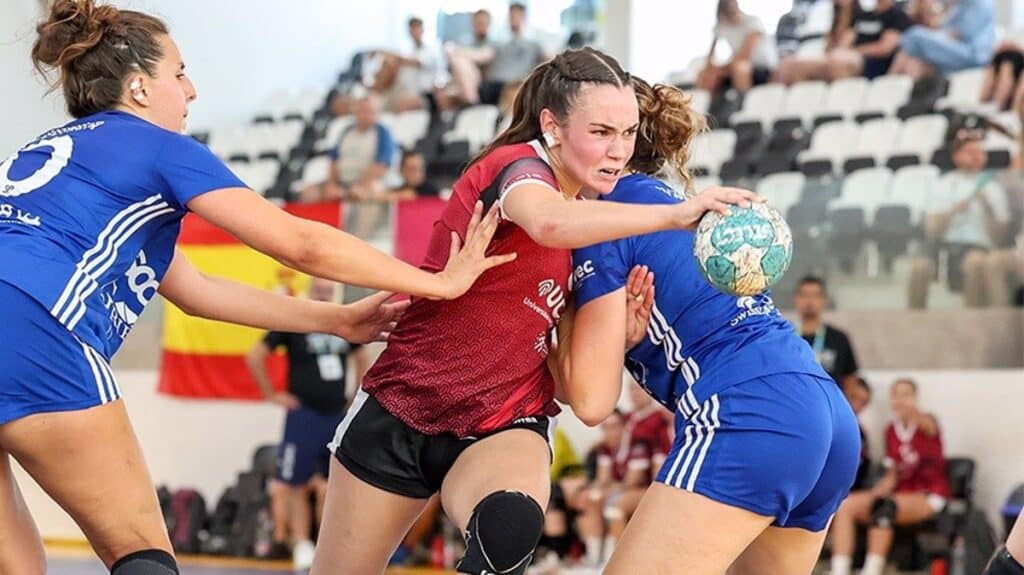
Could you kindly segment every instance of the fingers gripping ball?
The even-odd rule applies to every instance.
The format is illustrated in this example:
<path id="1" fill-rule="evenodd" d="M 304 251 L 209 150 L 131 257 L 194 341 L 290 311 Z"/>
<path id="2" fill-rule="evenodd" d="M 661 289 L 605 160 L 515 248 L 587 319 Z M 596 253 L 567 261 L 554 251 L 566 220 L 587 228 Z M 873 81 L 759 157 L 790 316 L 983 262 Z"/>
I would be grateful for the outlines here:
<path id="1" fill-rule="evenodd" d="M 695 234 L 694 253 L 700 269 L 707 281 L 720 290 L 738 296 L 750 296 L 762 293 L 782 277 L 790 265 L 793 249 L 792 237 L 788 225 L 776 209 L 765 203 L 755 204 L 748 208 L 732 206 L 729 215 L 724 216 L 717 212 L 708 212 L 702 219 Z"/>

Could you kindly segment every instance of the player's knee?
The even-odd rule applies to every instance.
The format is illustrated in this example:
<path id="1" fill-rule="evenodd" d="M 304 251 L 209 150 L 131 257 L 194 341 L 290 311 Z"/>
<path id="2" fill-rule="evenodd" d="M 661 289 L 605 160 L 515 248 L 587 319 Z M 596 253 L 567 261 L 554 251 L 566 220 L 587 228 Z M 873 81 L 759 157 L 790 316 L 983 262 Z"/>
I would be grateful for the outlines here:
<path id="1" fill-rule="evenodd" d="M 148 549 L 129 554 L 116 561 L 111 568 L 111 575 L 180 575 L 176 561 L 172 555 L 165 551 L 157 549 Z"/>
<path id="2" fill-rule="evenodd" d="M 877 499 L 872 506 L 871 513 L 872 525 L 876 527 L 888 528 L 892 527 L 897 511 L 897 505 L 893 499 L 887 497 Z"/>
<path id="3" fill-rule="evenodd" d="M 523 575 L 530 563 L 534 551 L 541 536 L 544 523 L 544 515 L 542 507 L 528 495 L 515 491 L 502 491 L 489 494 L 477 504 L 469 520 L 466 532 L 467 551 L 456 566 L 457 572 L 475 575 L 486 573 L 496 573 L 502 575 Z"/>
<path id="4" fill-rule="evenodd" d="M 983 575 L 1024 575 L 1024 566 L 1011 555 L 1004 546 L 996 553 Z"/>

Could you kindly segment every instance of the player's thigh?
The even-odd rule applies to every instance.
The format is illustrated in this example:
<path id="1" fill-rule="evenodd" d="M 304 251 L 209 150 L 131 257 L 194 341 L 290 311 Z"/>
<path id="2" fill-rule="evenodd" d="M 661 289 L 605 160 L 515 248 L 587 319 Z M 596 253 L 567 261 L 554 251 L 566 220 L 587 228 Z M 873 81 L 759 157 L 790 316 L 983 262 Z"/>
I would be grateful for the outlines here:
<path id="1" fill-rule="evenodd" d="M 799 528 L 770 527 L 762 533 L 747 547 L 729 570 L 727 575 L 804 575 L 811 573 L 819 557 L 828 529 L 815 532 Z"/>
<path id="2" fill-rule="evenodd" d="M 383 572 L 389 559 L 426 504 L 428 500 L 402 496 L 373 486 L 361 480 L 332 458 L 323 517 L 317 544 L 316 555 L 310 575 L 378 575 Z"/>
<path id="3" fill-rule="evenodd" d="M 896 493 L 891 496 L 896 505 L 896 515 L 894 520 L 897 525 L 912 525 L 926 521 L 940 511 L 944 502 L 937 500 L 935 496 L 921 492 L 913 493 Z"/>
<path id="4" fill-rule="evenodd" d="M 56 502 L 69 513 L 86 535 L 98 555 L 108 567 L 119 558 L 136 551 L 154 548 L 172 552 L 154 487 L 122 399 L 88 409 L 32 415 L 0 426 L 0 443 Z"/>
<path id="5" fill-rule="evenodd" d="M 0 573 L 23 573 L 27 575 L 41 575 L 46 572 L 45 555 L 36 526 L 25 503 L 13 473 L 9 456 L 0 448 Z"/>
<path id="6" fill-rule="evenodd" d="M 510 429 L 487 437 L 475 443 L 462 452 L 446 475 L 441 488 L 442 505 L 453 522 L 461 529 L 465 529 L 473 510 L 480 501 L 493 492 L 510 490 L 521 492 L 531 497 L 544 509 L 547 505 L 550 494 L 550 444 L 539 434 L 529 429 Z"/>
<path id="7" fill-rule="evenodd" d="M 855 522 L 862 523 L 868 523 L 871 519 L 871 508 L 876 498 L 868 491 L 854 491 L 843 501 L 837 513 L 852 518 Z"/>
<path id="8" fill-rule="evenodd" d="M 637 573 L 656 575 L 682 573 L 690 575 L 721 575 L 754 539 L 772 523 L 773 517 L 761 516 L 747 510 L 721 503 L 701 495 L 662 484 L 657 482 L 648 489 L 627 527 L 605 571 L 606 575 L 631 575 Z"/>

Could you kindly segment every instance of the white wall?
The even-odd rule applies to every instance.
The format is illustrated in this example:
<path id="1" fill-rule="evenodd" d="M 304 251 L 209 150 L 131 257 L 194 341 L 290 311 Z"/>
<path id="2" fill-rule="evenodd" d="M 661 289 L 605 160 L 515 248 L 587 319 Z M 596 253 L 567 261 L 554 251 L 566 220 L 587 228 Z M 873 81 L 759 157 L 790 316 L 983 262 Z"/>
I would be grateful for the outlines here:
<path id="1" fill-rule="evenodd" d="M 237 473 L 249 467 L 251 454 L 258 445 L 278 442 L 283 424 L 283 411 L 275 406 L 263 403 L 181 400 L 156 394 L 156 373 L 147 371 L 118 371 L 118 376 L 128 409 L 155 482 L 173 487 L 191 486 L 200 490 L 211 505 L 222 490 L 234 480 Z M 978 460 L 977 501 L 995 521 L 999 507 L 1013 486 L 1024 481 L 1024 442 L 1020 426 L 1020 406 L 1024 404 L 1024 370 L 988 371 L 871 372 L 865 374 L 875 387 L 875 400 L 863 417 L 874 449 L 882 450 L 881 436 L 887 420 L 887 388 L 896 376 L 910 375 L 919 382 L 923 407 L 937 414 L 945 436 L 947 455 L 968 455 Z M 80 530 L 19 468 L 15 473 L 44 538 L 81 538 Z M 581 453 L 595 440 L 596 430 L 587 428 L 566 411 L 559 421 Z"/>
<path id="2" fill-rule="evenodd" d="M 199 95 L 190 112 L 190 125 L 200 129 L 249 119 L 264 99 L 274 91 L 315 87 L 328 88 L 356 50 L 368 47 L 389 47 L 404 37 L 406 11 L 398 9 L 399 0 L 378 0 L 374 2 L 339 2 L 335 0 L 295 0 L 287 3 L 276 0 L 116 0 L 114 4 L 152 13 L 166 20 L 180 48 Z M 1 97 L 4 116 L 0 120 L 0 155 L 5 156 L 43 131 L 64 120 L 63 104 L 57 96 L 44 101 L 40 100 L 45 88 L 31 72 L 29 57 L 39 5 L 38 0 L 5 0 L 0 25 L 0 57 L 6 81 Z"/>

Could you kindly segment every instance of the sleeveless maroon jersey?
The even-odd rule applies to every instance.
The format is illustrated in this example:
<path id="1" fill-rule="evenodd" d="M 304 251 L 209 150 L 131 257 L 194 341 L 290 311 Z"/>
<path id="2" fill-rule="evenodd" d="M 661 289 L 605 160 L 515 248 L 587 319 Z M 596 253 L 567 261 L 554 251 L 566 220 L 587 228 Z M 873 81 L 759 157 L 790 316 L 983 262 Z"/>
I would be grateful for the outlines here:
<path id="1" fill-rule="evenodd" d="M 554 382 L 546 364 L 550 334 L 566 304 L 571 266 L 570 250 L 541 247 L 511 221 L 500 222 L 487 254 L 518 253 L 517 260 L 485 272 L 468 292 L 456 300 L 438 302 L 416 297 L 389 340 L 388 346 L 364 378 L 363 388 L 394 416 L 420 432 L 433 435 L 449 432 L 463 438 L 503 428 L 520 417 L 555 414 L 559 411 L 553 400 Z M 503 200 L 506 192 L 523 183 L 536 183 L 560 190 L 551 168 L 531 143 L 501 146 L 470 167 L 454 185 L 452 197 L 434 228 L 423 269 L 435 272 L 444 268 L 449 254 L 451 230 L 464 237 L 476 200 L 483 199 L 486 208 Z"/>
<path id="2" fill-rule="evenodd" d="M 941 434 L 937 431 L 935 437 L 929 437 L 915 425 L 908 427 L 897 421 L 890 424 L 886 431 L 887 465 L 894 465 L 898 475 L 897 492 L 925 492 L 945 497 L 950 496 Z"/>

